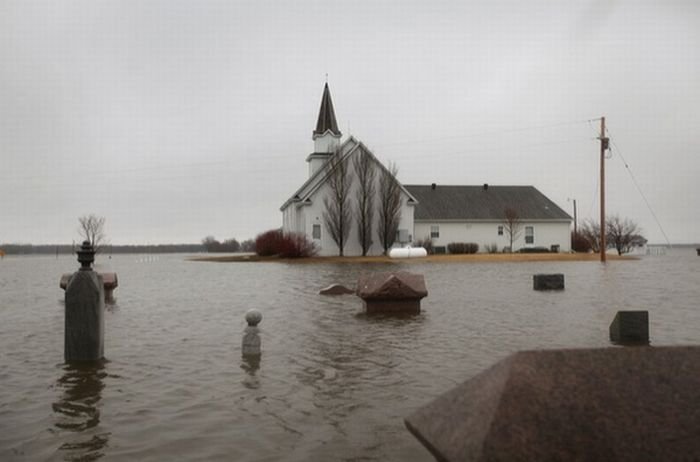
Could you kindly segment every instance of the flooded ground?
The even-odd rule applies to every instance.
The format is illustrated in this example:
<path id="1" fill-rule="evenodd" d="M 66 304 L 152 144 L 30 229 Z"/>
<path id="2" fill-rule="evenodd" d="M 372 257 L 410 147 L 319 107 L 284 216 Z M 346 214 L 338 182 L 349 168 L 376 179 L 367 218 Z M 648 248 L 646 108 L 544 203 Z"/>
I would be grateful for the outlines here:
<path id="1" fill-rule="evenodd" d="M 63 292 L 58 286 L 61 273 L 74 271 L 78 266 L 72 257 L 5 257 L 0 264 L 0 460 L 206 460 L 295 461 L 324 460 L 431 461 L 431 455 L 406 431 L 402 420 L 416 408 L 512 352 L 520 349 L 609 346 L 608 327 L 618 309 L 649 309 L 651 345 L 697 344 L 700 330 L 698 271 L 700 259 L 692 248 L 632 261 L 613 261 L 604 266 L 596 262 L 487 263 L 465 264 L 415 263 L 402 268 L 424 274 L 429 292 L 419 316 L 404 318 L 368 317 L 362 314 L 361 301 L 354 296 L 324 297 L 317 290 L 335 281 L 352 286 L 362 272 L 387 270 L 385 265 L 246 263 L 221 264 L 185 261 L 185 255 L 98 257 L 98 270 L 118 272 L 117 304 L 106 312 L 105 362 L 97 367 L 80 368 L 63 365 Z M 265 315 L 261 324 L 263 353 L 261 361 L 243 361 L 240 352 L 245 310 L 257 308 Z M 566 275 L 566 291 L 550 293 L 532 291 L 532 274 L 557 271 Z"/>

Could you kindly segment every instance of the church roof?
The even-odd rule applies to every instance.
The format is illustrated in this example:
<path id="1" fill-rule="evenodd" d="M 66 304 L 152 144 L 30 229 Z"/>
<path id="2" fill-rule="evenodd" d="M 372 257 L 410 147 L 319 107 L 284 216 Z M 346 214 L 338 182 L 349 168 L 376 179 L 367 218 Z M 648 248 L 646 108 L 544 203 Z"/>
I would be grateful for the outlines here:
<path id="1" fill-rule="evenodd" d="M 280 207 L 281 212 L 292 203 L 310 203 L 310 197 L 327 179 L 329 172 L 325 168 L 320 168 L 306 180 L 304 184 Z M 366 146 L 351 135 L 348 139 L 343 142 L 336 153 L 346 158 L 359 150 L 361 150 L 368 154 L 377 164 L 381 170 L 388 171 L 386 168 Z M 415 197 L 399 182 L 400 188 L 408 197 L 409 203 L 415 205 L 417 202 Z"/>
<path id="2" fill-rule="evenodd" d="M 406 189 L 417 199 L 418 203 L 414 211 L 414 220 L 503 220 L 505 208 L 510 208 L 515 210 L 521 220 L 571 220 L 570 216 L 533 186 L 493 186 L 489 185 L 477 186 L 425 185 L 405 185 Z"/>
<path id="3" fill-rule="evenodd" d="M 314 136 L 320 136 L 330 130 L 333 134 L 340 136 L 341 134 L 338 128 L 328 84 L 326 81 L 324 89 L 316 128 L 313 133 Z"/>

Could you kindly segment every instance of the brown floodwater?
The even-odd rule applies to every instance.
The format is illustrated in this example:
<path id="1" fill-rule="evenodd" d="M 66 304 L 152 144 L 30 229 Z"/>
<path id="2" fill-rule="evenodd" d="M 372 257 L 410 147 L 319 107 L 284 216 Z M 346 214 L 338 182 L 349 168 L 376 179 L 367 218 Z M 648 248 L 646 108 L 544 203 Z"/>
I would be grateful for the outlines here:
<path id="1" fill-rule="evenodd" d="M 0 460 L 83 460 L 392 461 L 431 461 L 431 456 L 404 428 L 403 417 L 512 352 L 524 349 L 587 347 L 609 347 L 608 327 L 618 309 L 649 309 L 651 345 L 698 344 L 700 328 L 698 270 L 700 259 L 693 249 L 675 249 L 663 256 L 645 257 L 637 261 L 497 263 L 462 264 L 414 263 L 406 266 L 257 263 L 210 263 L 186 261 L 184 255 L 98 257 L 98 270 L 118 272 L 120 286 L 115 291 L 117 303 L 106 311 L 105 361 L 97 366 L 76 367 L 63 364 L 63 292 L 59 287 L 60 274 L 78 269 L 73 257 L 6 257 L 0 261 Z M 424 274 L 429 292 L 420 315 L 411 317 L 366 317 L 356 296 L 324 297 L 317 290 L 333 282 L 353 285 L 361 273 L 401 268 Z M 261 324 L 263 354 L 259 362 L 241 359 L 244 312 L 255 307 L 265 315 Z M 543 272 L 564 272 L 567 286 L 563 292 L 533 292 L 531 275 Z"/>

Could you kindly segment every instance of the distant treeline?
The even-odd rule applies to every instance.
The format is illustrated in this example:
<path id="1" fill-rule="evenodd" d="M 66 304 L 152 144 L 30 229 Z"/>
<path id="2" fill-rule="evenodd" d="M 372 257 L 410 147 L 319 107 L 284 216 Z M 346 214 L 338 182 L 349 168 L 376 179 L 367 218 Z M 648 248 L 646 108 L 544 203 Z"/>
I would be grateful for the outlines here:
<path id="1" fill-rule="evenodd" d="M 194 253 L 205 252 L 206 250 L 203 244 L 160 244 L 158 245 L 106 245 L 99 251 L 103 254 L 148 253 Z M 43 245 L 21 244 L 0 244 L 0 249 L 8 255 L 29 254 L 71 254 L 80 247 L 77 245 Z"/>

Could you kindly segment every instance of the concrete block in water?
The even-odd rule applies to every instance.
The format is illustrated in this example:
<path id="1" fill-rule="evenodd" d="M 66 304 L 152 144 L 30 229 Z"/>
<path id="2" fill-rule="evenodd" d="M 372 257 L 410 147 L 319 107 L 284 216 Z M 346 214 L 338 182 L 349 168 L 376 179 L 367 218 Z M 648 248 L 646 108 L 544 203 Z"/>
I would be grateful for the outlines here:
<path id="1" fill-rule="evenodd" d="M 428 294 L 423 275 L 406 272 L 390 272 L 386 273 L 376 273 L 359 277 L 357 288 L 357 295 L 362 299 L 365 310 L 368 314 L 375 313 L 408 313 L 415 314 L 420 312 L 420 300 Z"/>
<path id="2" fill-rule="evenodd" d="M 94 361 L 104 358 L 104 284 L 101 276 L 93 271 L 85 271 L 81 270 L 73 274 L 67 285 L 65 295 L 65 322 L 64 345 L 64 361 Z"/>
<path id="3" fill-rule="evenodd" d="M 648 311 L 618 311 L 610 326 L 610 340 L 615 343 L 624 344 L 649 344 L 649 322 Z"/>
<path id="4" fill-rule="evenodd" d="M 533 286 L 534 290 L 540 291 L 555 290 L 564 290 L 564 274 L 535 274 L 533 277 Z"/>
<path id="5" fill-rule="evenodd" d="M 519 352 L 504 359 L 416 411 L 405 420 L 406 427 L 437 459 L 444 462 L 471 461 L 613 460 L 618 461 L 660 460 L 667 461 L 700 460 L 700 419 L 697 412 L 700 401 L 700 346 L 681 347 L 575 349 Z"/>

